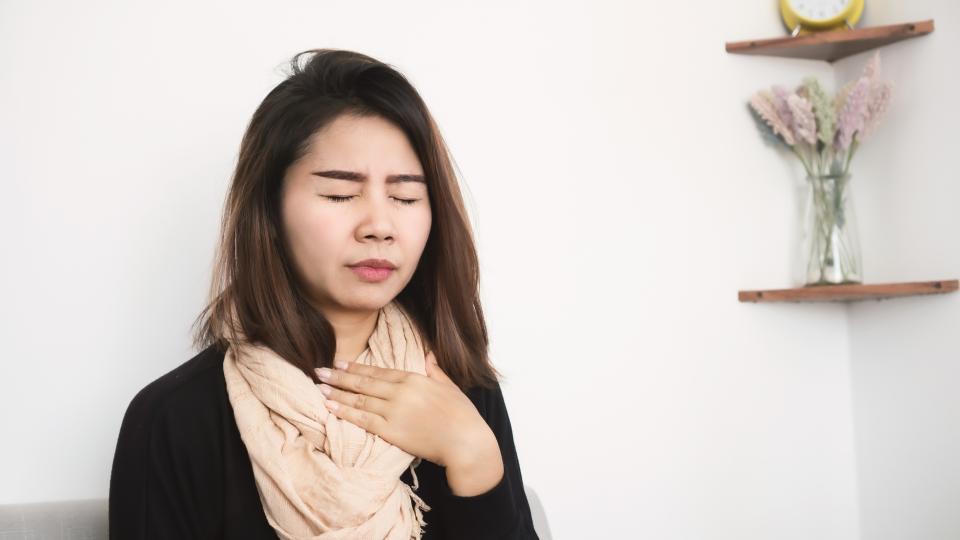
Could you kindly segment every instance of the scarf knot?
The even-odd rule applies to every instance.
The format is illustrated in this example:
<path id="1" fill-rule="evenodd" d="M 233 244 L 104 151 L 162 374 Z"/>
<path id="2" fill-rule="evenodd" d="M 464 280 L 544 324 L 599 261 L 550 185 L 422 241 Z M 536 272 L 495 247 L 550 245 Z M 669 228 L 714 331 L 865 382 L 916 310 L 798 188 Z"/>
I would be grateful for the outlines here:
<path id="1" fill-rule="evenodd" d="M 326 399 L 310 377 L 265 346 L 252 344 L 241 339 L 238 347 L 232 346 L 226 351 L 223 367 L 228 394 L 240 434 L 251 460 L 258 491 L 268 522 L 283 540 L 339 540 L 354 539 L 419 540 L 426 524 L 422 513 L 431 509 L 414 491 L 419 487 L 415 469 L 421 460 L 357 426 L 330 413 L 325 404 Z M 394 301 L 379 310 L 375 329 L 357 363 L 426 374 L 424 345 L 408 317 Z M 399 479 L 408 466 L 413 477 L 413 488 Z"/>

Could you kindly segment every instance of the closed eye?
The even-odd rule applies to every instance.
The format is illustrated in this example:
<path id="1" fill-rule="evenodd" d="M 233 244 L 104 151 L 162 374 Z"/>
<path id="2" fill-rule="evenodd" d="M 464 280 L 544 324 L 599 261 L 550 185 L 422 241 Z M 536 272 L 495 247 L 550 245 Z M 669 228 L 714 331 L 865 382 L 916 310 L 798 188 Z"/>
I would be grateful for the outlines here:
<path id="1" fill-rule="evenodd" d="M 345 202 L 355 197 L 356 196 L 334 196 L 324 195 L 322 196 L 334 202 Z M 392 198 L 401 204 L 406 205 L 411 205 L 419 201 L 421 199 L 403 199 L 394 197 Z"/>

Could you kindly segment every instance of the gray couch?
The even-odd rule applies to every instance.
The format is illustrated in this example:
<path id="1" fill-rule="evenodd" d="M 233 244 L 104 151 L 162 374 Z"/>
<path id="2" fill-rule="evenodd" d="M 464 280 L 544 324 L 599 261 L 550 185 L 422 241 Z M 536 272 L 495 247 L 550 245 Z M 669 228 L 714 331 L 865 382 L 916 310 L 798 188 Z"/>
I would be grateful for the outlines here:
<path id="1" fill-rule="evenodd" d="M 7 505 L 0 505 L 0 540 L 107 540 L 107 499 L 94 499 Z M 535 528 L 541 540 L 551 540 L 552 538 L 541 502 L 530 486 L 525 486 L 525 491 L 530 505 Z"/>
<path id="2" fill-rule="evenodd" d="M 93 499 L 11 505 L 0 506 L 0 540 L 103 540 L 107 538 L 107 499 Z"/>

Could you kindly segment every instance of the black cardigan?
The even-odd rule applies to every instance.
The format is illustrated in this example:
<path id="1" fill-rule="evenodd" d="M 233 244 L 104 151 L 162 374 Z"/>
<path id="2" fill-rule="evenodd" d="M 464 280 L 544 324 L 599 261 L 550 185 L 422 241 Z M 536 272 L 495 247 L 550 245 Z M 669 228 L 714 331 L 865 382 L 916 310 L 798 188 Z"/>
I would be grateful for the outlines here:
<path id="1" fill-rule="evenodd" d="M 224 353 L 211 346 L 142 389 L 131 401 L 123 419 L 112 466 L 109 499 L 109 535 L 112 540 L 187 539 L 277 539 L 277 535 L 266 520 L 255 483 L 251 462 L 238 431 L 228 397 L 222 367 Z M 415 492 L 432 508 L 423 515 L 427 523 L 423 539 L 537 539 L 524 489 L 510 423 L 499 384 L 494 389 L 472 388 L 466 393 L 492 429 L 500 445 L 505 474 L 498 485 L 477 496 L 456 496 L 450 491 L 443 468 L 425 459 L 415 468 L 420 486 Z M 409 468 L 401 475 L 401 480 L 413 486 Z"/>

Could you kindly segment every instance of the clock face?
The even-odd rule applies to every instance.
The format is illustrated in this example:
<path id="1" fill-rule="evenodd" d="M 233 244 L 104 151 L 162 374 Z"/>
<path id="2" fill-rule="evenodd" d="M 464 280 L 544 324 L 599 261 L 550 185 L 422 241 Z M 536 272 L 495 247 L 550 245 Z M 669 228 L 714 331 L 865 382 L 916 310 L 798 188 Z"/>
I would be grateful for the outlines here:
<path id="1" fill-rule="evenodd" d="M 851 6 L 854 0 L 788 0 L 790 5 L 799 16 L 805 19 L 815 21 L 832 19 L 840 15 Z"/>

